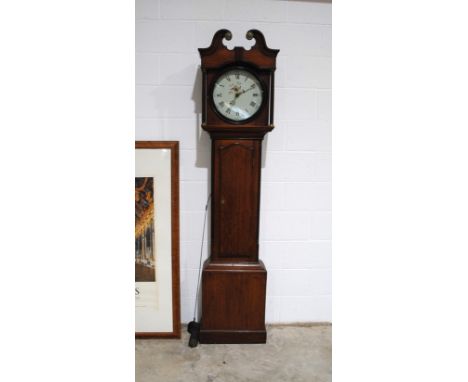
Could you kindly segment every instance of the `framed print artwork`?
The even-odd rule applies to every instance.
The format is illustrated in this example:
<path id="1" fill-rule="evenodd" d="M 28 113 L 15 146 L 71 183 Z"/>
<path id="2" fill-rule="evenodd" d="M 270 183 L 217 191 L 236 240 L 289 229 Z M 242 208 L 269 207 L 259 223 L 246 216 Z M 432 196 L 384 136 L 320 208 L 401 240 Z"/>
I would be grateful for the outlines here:
<path id="1" fill-rule="evenodd" d="M 136 338 L 180 338 L 180 298 L 179 275 L 179 147 L 178 142 L 166 141 L 136 141 L 135 147 L 135 331 Z"/>

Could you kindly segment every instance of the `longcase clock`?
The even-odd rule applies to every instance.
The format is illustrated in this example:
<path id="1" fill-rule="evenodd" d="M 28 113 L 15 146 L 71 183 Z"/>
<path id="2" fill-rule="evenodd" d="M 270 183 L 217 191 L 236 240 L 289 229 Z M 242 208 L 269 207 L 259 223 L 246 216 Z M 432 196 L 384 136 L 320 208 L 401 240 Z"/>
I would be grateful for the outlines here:
<path id="1" fill-rule="evenodd" d="M 224 29 L 216 32 L 209 47 L 199 49 L 203 76 L 202 101 L 202 128 L 209 133 L 212 141 L 212 165 L 211 240 L 210 257 L 204 264 L 202 276 L 202 312 L 200 336 L 200 343 L 266 343 L 265 311 L 267 272 L 263 263 L 258 257 L 261 157 L 262 141 L 265 135 L 273 129 L 274 74 L 278 50 L 268 48 L 262 33 L 257 30 L 247 31 L 246 39 L 255 39 L 254 45 L 249 51 L 240 46 L 230 50 L 223 43 L 223 39 L 230 40 L 232 36 L 230 31 Z"/>

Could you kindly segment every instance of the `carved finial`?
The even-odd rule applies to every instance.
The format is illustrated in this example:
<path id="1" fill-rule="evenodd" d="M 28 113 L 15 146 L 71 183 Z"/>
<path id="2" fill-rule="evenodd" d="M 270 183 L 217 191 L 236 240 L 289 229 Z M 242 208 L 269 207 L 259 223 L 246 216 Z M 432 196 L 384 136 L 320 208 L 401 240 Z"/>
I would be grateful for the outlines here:
<path id="1" fill-rule="evenodd" d="M 255 43 L 254 47 L 270 55 L 276 56 L 279 51 L 279 50 L 275 49 L 271 49 L 267 46 L 265 38 L 263 34 L 263 33 L 256 29 L 252 29 L 247 32 L 246 37 L 249 40 L 255 39 Z"/>
<path id="2" fill-rule="evenodd" d="M 224 51 L 224 56 L 218 60 L 224 60 L 226 64 L 231 61 L 229 60 L 240 61 L 248 57 L 244 55 L 252 54 L 252 52 L 261 52 L 261 54 L 271 57 L 276 57 L 279 50 L 268 48 L 263 35 L 259 30 L 253 29 L 249 30 L 246 34 L 246 39 L 249 40 L 255 39 L 255 44 L 251 49 L 247 50 L 242 47 L 234 47 L 234 49 L 230 49 L 224 44 L 224 40 L 229 41 L 232 39 L 232 33 L 227 29 L 219 29 L 214 35 L 210 46 L 206 48 L 198 48 L 199 52 L 202 58 L 214 55 L 217 51 Z M 231 52 L 226 56 L 226 51 Z M 216 64 L 213 62 L 209 64 Z M 229 56 L 233 54 L 233 57 Z M 218 61 L 217 65 L 219 65 Z"/>
<path id="3" fill-rule="evenodd" d="M 225 29 L 219 29 L 214 35 L 210 46 L 206 48 L 199 48 L 199 51 L 202 56 L 204 55 L 208 55 L 217 50 L 218 49 L 226 49 L 225 45 L 223 43 L 223 39 L 230 40 L 232 39 L 232 34 L 229 30 Z"/>

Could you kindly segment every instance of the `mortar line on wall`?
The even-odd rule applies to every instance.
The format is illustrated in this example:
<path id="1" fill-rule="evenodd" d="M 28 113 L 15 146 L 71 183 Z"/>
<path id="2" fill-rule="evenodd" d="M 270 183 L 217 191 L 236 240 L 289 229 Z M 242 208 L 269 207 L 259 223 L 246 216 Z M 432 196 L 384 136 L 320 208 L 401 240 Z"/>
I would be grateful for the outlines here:
<path id="1" fill-rule="evenodd" d="M 271 20 L 257 19 L 245 20 L 234 18 L 236 19 L 228 19 L 223 16 L 220 18 L 208 18 L 204 19 L 190 18 L 168 18 L 160 17 L 160 19 L 152 18 L 141 19 L 141 18 L 136 19 L 136 21 L 155 21 L 160 20 L 166 22 L 194 22 L 198 24 L 206 23 L 216 23 L 225 22 L 229 24 L 234 24 L 245 25 L 246 23 L 265 24 L 282 24 L 285 26 L 292 25 L 307 26 L 332 27 L 332 23 L 308 22 L 299 22 L 289 21 L 279 20 L 281 21 Z"/>
<path id="2" fill-rule="evenodd" d="M 284 120 L 280 122 L 276 122 L 275 125 L 276 128 L 285 128 L 281 125 L 288 124 L 287 128 L 291 130 L 299 129 L 322 130 L 329 130 L 329 126 L 319 126 L 315 125 L 311 126 L 310 125 L 304 126 L 290 126 L 289 123 L 292 122 L 300 122 L 309 123 L 322 122 L 327 123 L 332 121 L 318 120 L 305 120 L 307 119 L 296 120 L 290 119 L 292 120 Z M 196 118 L 192 117 L 137 117 L 134 119 L 139 120 L 164 121 L 187 121 L 196 122 Z M 284 151 L 282 150 L 272 150 L 275 151 Z M 267 150 L 270 152 L 271 150 Z"/>
<path id="3" fill-rule="evenodd" d="M 318 267 L 300 268 L 288 268 L 284 267 L 276 268 L 272 268 L 275 269 L 277 271 L 282 271 L 280 272 L 287 271 L 306 272 L 308 272 L 312 270 L 329 270 L 333 267 L 330 265 L 328 266 Z"/>
<path id="4" fill-rule="evenodd" d="M 332 182 L 331 180 L 327 181 L 286 181 L 271 181 L 267 180 L 263 181 L 262 179 L 262 184 L 269 183 L 277 184 L 275 183 L 284 184 L 308 184 L 323 183 L 327 183 L 331 184 Z"/>
<path id="5" fill-rule="evenodd" d="M 181 22 L 185 24 L 191 23 L 195 25 L 197 25 L 202 20 L 192 19 L 172 19 L 162 18 L 160 14 L 160 17 L 156 19 L 156 18 L 135 19 L 136 24 L 137 23 L 176 23 Z"/>
<path id="6" fill-rule="evenodd" d="M 268 150 L 268 152 L 273 153 L 285 153 L 289 154 L 293 153 L 298 154 L 331 154 L 332 152 L 333 151 L 321 150 L 314 151 L 312 150 L 308 151 L 302 150 Z M 195 149 L 182 149 L 179 151 L 198 151 Z M 205 150 L 208 151 L 210 150 Z"/>
<path id="7" fill-rule="evenodd" d="M 330 293 L 325 293 L 327 294 L 322 294 L 304 295 L 270 295 L 267 297 L 273 297 L 290 298 L 301 298 L 320 297 L 332 297 L 332 294 Z"/>
<path id="8" fill-rule="evenodd" d="M 135 85 L 139 86 L 156 87 L 166 88 L 164 87 L 193 87 L 193 84 L 182 84 L 172 83 L 174 84 L 167 83 L 163 84 L 143 83 L 138 83 Z M 299 90 L 307 90 L 321 92 L 331 92 L 332 90 L 331 88 L 327 88 L 307 87 L 287 87 L 277 86 L 278 89 Z M 159 56 L 159 61 L 161 55 L 156 53 L 154 53 L 154 54 Z M 159 67 L 158 74 L 159 76 L 160 74 L 160 69 Z"/>
<path id="9" fill-rule="evenodd" d="M 327 154 L 332 152 L 333 151 L 321 150 L 311 150 L 307 151 L 301 150 L 268 150 L 269 153 L 285 153 L 289 154 L 289 153 L 308 154 L 306 153 L 315 154 Z"/>
<path id="10" fill-rule="evenodd" d="M 190 52 L 158 52 L 158 54 L 163 55 L 169 56 L 170 55 L 189 55 L 197 58 L 198 61 L 199 55 L 196 53 L 192 52 L 188 53 Z M 198 64 L 193 64 L 196 65 L 200 65 Z"/>
<path id="11" fill-rule="evenodd" d="M 318 266 L 303 268 L 287 268 L 275 267 L 268 263 L 265 258 L 263 258 L 260 254 L 259 258 L 264 260 L 266 266 L 267 266 L 269 270 L 276 271 L 312 271 L 314 270 L 323 271 L 331 270 L 333 268 L 330 266 Z M 198 268 L 195 266 L 191 267 L 182 267 L 180 268 L 189 271 L 194 272 L 198 272 Z"/>
<path id="12" fill-rule="evenodd" d="M 139 87 L 147 87 L 164 88 L 173 88 L 177 87 L 186 88 L 190 88 L 194 86 L 192 85 L 156 85 L 145 84 L 141 85 L 136 85 Z M 168 118 L 163 118 L 166 119 Z"/>
<path id="13" fill-rule="evenodd" d="M 282 209 L 283 210 L 275 209 L 276 210 L 270 209 L 263 209 L 261 210 L 267 213 L 282 213 L 280 212 L 287 213 L 285 212 L 293 214 L 297 213 L 302 212 L 306 214 L 318 212 L 332 212 L 332 210 L 315 210 L 311 209 L 305 210 L 300 210 Z M 196 211 L 194 210 L 193 210 L 191 211 Z"/>
<path id="14" fill-rule="evenodd" d="M 191 87 L 194 85 L 186 84 L 180 84 L 172 83 L 174 84 L 167 83 L 163 84 L 159 83 L 147 82 L 138 82 L 134 85 L 138 86 L 157 87 Z M 307 90 L 320 92 L 324 92 L 331 91 L 331 89 L 329 88 L 319 88 L 297 87 L 279 87 L 278 85 L 277 89 L 294 90 Z M 158 75 L 160 75 L 160 72 L 158 72 Z"/>
<path id="15" fill-rule="evenodd" d="M 155 50 L 151 50 L 139 49 L 135 49 L 135 53 L 138 54 L 146 53 L 149 54 L 164 54 L 169 55 L 184 54 L 188 55 L 189 54 L 193 54 L 193 51 L 189 50 L 179 51 L 175 51 Z"/>
<path id="16" fill-rule="evenodd" d="M 270 239 L 266 240 L 260 240 L 261 243 L 301 243 L 320 242 L 330 242 L 330 244 L 332 240 L 330 239 L 309 239 L 297 240 L 299 239 L 291 240 L 273 240 Z"/>
<path id="17" fill-rule="evenodd" d="M 299 87 L 283 86 L 279 85 L 275 88 L 282 89 L 301 90 L 306 90 L 325 91 L 330 91 L 332 90 L 331 86 L 330 88 L 323 87 L 325 88 L 313 87 L 306 87 L 308 86 L 301 87 L 297 86 Z"/>

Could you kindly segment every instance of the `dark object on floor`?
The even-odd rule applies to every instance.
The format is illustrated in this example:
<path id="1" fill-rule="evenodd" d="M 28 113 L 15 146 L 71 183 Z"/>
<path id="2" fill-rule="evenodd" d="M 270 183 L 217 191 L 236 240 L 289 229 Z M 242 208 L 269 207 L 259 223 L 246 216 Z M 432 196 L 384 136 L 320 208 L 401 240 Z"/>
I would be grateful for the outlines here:
<path id="1" fill-rule="evenodd" d="M 194 321 L 191 321 L 188 325 L 188 331 L 191 335 L 189 341 L 189 346 L 192 348 L 197 346 L 199 342 L 200 325 L 201 324 Z"/>

